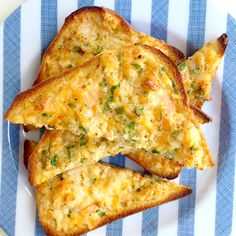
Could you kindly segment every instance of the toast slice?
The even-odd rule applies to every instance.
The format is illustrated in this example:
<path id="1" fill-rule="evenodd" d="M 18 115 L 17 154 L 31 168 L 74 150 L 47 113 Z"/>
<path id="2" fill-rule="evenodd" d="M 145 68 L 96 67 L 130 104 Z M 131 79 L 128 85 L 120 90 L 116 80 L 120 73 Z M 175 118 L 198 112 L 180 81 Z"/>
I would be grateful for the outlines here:
<path id="1" fill-rule="evenodd" d="M 82 167 L 86 165 L 93 164 L 105 157 L 115 155 L 119 153 L 126 155 L 152 173 L 164 178 L 170 179 L 177 178 L 183 166 L 173 159 L 171 160 L 164 156 L 157 157 L 154 150 L 150 152 L 143 150 L 127 153 L 128 147 L 124 148 L 118 143 L 104 139 L 89 139 L 86 145 L 81 147 L 81 140 L 79 136 L 74 135 L 67 131 L 46 131 L 37 145 L 33 141 L 26 140 L 24 144 L 24 155 L 25 163 L 28 163 L 29 180 L 32 185 L 38 185 L 65 171 L 78 167 Z"/>
<path id="2" fill-rule="evenodd" d="M 80 235 L 94 229 L 118 219 L 149 208 L 189 195 L 192 191 L 191 188 L 162 180 L 157 177 L 149 175 L 145 175 L 125 168 L 120 168 L 105 164 L 98 163 L 77 169 L 76 168 L 57 176 L 50 180 L 36 187 L 36 195 L 39 220 L 43 228 L 47 235 L 59 236 Z"/>
<path id="3" fill-rule="evenodd" d="M 204 102 L 211 99 L 210 92 L 211 94 L 211 83 L 215 76 L 216 71 L 221 63 L 223 57 L 228 43 L 228 38 L 226 34 L 222 34 L 220 37 L 213 41 L 206 44 L 200 49 L 196 51 L 193 55 L 186 60 L 181 63 L 178 67 L 183 79 L 184 84 L 188 95 L 190 100 L 190 104 L 192 104 L 200 108 L 201 108 Z"/>
<path id="4" fill-rule="evenodd" d="M 156 39 L 145 34 L 142 34 L 134 30 L 131 25 L 113 11 L 102 7 L 84 7 L 70 14 L 65 20 L 65 22 L 62 28 L 58 34 L 48 47 L 43 57 L 38 76 L 34 84 L 35 85 L 53 77 L 60 75 L 61 73 L 70 68 L 80 64 L 100 53 L 103 51 L 117 49 L 138 44 L 145 44 L 157 48 L 169 57 L 173 61 L 178 65 L 184 58 L 184 54 L 174 47 L 165 43 L 164 41 Z"/>
<path id="5" fill-rule="evenodd" d="M 191 167 L 203 168 L 214 165 L 204 137 L 196 122 L 189 106 L 187 97 L 178 70 L 172 61 L 161 52 L 148 46 L 140 45 L 113 51 L 106 51 L 80 66 L 74 68 L 60 76 L 40 84 L 29 90 L 18 95 L 4 118 L 14 123 L 31 124 L 37 127 L 43 126 L 60 130 L 67 130 L 81 136 L 86 146 L 86 138 L 104 138 L 111 141 L 116 141 L 128 151 L 130 147 L 149 151 L 157 147 L 160 154 L 173 158 L 181 164 Z"/>

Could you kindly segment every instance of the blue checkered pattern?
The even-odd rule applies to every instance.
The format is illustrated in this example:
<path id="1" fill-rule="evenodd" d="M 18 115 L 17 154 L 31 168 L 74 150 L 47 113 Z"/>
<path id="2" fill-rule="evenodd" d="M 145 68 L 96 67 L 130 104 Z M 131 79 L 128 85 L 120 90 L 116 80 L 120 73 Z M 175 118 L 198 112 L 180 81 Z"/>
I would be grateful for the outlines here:
<path id="1" fill-rule="evenodd" d="M 220 140 L 219 154 L 217 176 L 216 197 L 215 235 L 230 235 L 232 229 L 232 225 L 235 167 L 236 127 L 236 72 L 236 62 L 235 58 L 236 52 L 236 21 L 230 16 L 227 17 L 227 33 L 229 37 L 229 46 L 225 57 L 223 81 L 222 85 L 223 89 L 221 105 Z M 11 124 L 9 132 L 11 140 L 11 145 L 9 149 L 8 130 L 7 122 L 3 121 L 3 127 L 2 152 L 0 157 L 2 161 L 0 203 L 0 225 L 6 231 L 9 236 L 15 235 L 16 198 L 17 192 L 17 174 L 19 150 L 19 127 Z M 6 112 L 15 96 L 20 90 L 20 56 L 21 44 L 20 40 L 21 22 L 21 8 L 19 8 L 7 18 L 4 24 L 3 59 L 3 104 L 3 113 Z M 196 170 L 184 170 L 181 175 L 180 182 L 191 186 L 193 190 L 193 194 L 189 197 L 179 201 L 178 212 L 178 228 L 176 234 L 187 236 L 194 235 L 195 219 Z M 187 54 L 191 55 L 197 48 L 201 47 L 204 43 L 206 12 L 206 1 L 202 0 L 189 0 L 189 7 L 188 31 L 187 40 Z M 41 52 L 43 53 L 57 32 L 57 18 L 58 0 L 41 0 L 41 28 L 39 29 L 41 33 Z M 168 32 L 168 20 L 169 0 L 152 0 L 151 19 L 151 33 L 154 37 L 166 40 Z M 154 236 L 158 235 L 159 228 L 158 224 L 159 216 L 159 211 L 157 207 L 142 213 L 141 236 Z M 120 0 L 114 0 L 114 10 L 129 22 L 131 22 L 132 8 L 136 1 L 128 0 L 124 1 Z M 124 220 L 122 219 L 109 224 L 106 228 L 106 236 L 127 236 L 122 233 Z M 125 166 L 125 157 L 119 154 L 116 158 L 109 158 L 109 162 L 121 166 Z M 44 233 L 36 216 L 34 236 L 42 236 Z M 89 0 L 78 0 L 77 3 L 78 8 L 94 5 L 95 1 Z M 12 150 L 12 157 L 9 151 Z M 145 0 L 143 4 L 145 8 Z"/>

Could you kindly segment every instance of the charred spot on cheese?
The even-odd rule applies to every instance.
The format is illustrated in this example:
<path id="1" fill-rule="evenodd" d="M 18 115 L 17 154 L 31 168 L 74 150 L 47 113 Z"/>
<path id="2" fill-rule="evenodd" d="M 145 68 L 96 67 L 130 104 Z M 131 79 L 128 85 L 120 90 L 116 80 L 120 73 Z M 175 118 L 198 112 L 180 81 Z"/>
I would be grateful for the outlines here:
<path id="1" fill-rule="evenodd" d="M 84 52 L 81 47 L 82 46 L 75 46 L 73 49 L 73 51 L 80 54 L 81 55 L 85 54 L 84 53 Z"/>
<path id="2" fill-rule="evenodd" d="M 66 68 L 68 68 L 68 69 L 73 67 L 73 65 L 72 64 L 68 64 Z"/>

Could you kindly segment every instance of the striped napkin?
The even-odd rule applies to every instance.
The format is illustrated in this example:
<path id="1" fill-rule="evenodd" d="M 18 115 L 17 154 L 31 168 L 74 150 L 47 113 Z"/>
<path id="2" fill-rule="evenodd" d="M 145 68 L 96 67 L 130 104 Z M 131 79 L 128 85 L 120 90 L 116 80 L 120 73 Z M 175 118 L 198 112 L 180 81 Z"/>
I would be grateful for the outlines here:
<path id="1" fill-rule="evenodd" d="M 212 100 L 204 106 L 204 110 L 213 118 L 213 123 L 202 126 L 215 161 L 215 168 L 203 171 L 184 170 L 176 181 L 191 186 L 193 190 L 192 196 L 121 219 L 87 234 L 89 236 L 95 235 L 118 236 L 136 236 L 177 235 L 181 236 L 196 235 L 204 236 L 217 235 L 236 235 L 236 188 L 235 165 L 236 123 L 236 25 L 235 19 L 208 1 L 198 0 L 119 0 L 80 0 L 29 0 L 9 16 L 0 28 L 0 118 L 5 113 L 17 93 L 30 87 L 36 76 L 42 54 L 62 25 L 65 17 L 78 8 L 91 5 L 104 6 L 114 10 L 128 21 L 138 30 L 167 41 L 189 55 L 206 42 L 216 38 L 226 31 L 229 37 L 229 44 L 223 64 L 218 71 L 213 85 Z M 40 236 L 44 235 L 37 218 L 34 192 L 27 180 L 27 174 L 22 162 L 22 146 L 25 135 L 19 126 L 11 125 L 0 119 L 0 226 L 9 235 Z M 120 154 L 112 163 L 140 170 L 141 168 Z M 30 138 L 39 139 L 39 132 L 30 133 Z"/>

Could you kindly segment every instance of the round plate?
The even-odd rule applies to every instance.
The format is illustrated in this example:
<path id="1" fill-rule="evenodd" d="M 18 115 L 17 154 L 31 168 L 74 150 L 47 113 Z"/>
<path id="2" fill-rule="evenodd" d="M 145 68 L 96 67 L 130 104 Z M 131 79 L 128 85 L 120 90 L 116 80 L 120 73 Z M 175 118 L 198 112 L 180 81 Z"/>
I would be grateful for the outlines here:
<path id="1" fill-rule="evenodd" d="M 138 30 L 164 40 L 190 55 L 205 43 L 219 37 L 222 33 L 227 32 L 229 39 L 229 44 L 224 61 L 217 72 L 216 77 L 213 83 L 212 101 L 205 104 L 204 111 L 213 118 L 213 122 L 202 127 L 215 162 L 215 167 L 204 171 L 184 170 L 176 181 L 190 186 L 194 189 L 192 195 L 179 201 L 175 201 L 153 209 L 127 217 L 93 231 L 89 235 L 190 235 L 228 235 L 234 232 L 236 223 L 234 198 L 235 174 L 236 112 L 236 75 L 235 71 L 236 65 L 236 48 L 235 19 L 208 1 L 180 1 L 168 0 L 126 1 L 118 1 L 99 0 L 95 1 L 59 0 L 46 1 L 34 0 L 28 0 L 19 8 L 8 17 L 0 29 L 0 94 L 3 98 L 3 110 L 0 106 L 0 113 L 5 113 L 11 104 L 17 93 L 30 87 L 36 77 L 40 65 L 41 55 L 63 24 L 65 17 L 78 8 L 89 5 L 102 5 L 114 10 L 128 21 Z M 40 135 L 38 131 L 25 134 L 19 126 L 10 124 L 5 121 L 0 121 L 0 151 L 2 150 L 0 179 L 1 187 L 0 225 L 8 235 L 44 235 L 36 216 L 35 194 L 27 179 L 27 172 L 23 163 L 23 144 L 25 138 L 38 140 Z M 142 169 L 129 160 L 123 157 L 117 157 L 116 162 L 123 162 L 127 168 Z"/>

